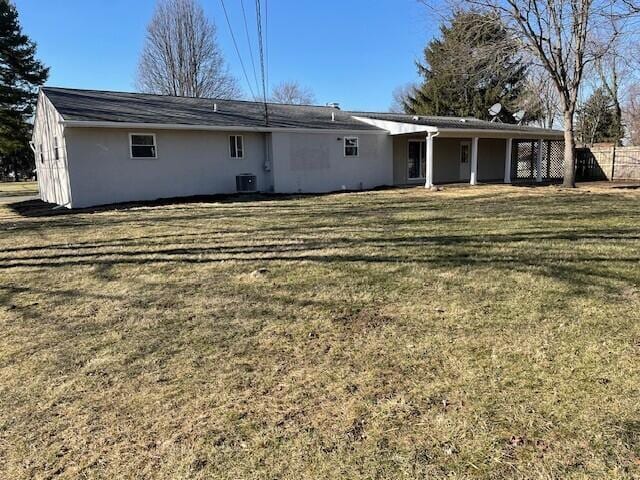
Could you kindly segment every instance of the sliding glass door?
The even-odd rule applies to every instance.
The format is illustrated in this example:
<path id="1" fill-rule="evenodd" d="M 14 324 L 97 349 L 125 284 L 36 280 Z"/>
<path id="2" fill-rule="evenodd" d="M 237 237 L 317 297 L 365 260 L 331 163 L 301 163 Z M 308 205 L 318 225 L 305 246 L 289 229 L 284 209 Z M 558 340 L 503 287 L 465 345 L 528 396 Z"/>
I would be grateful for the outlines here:
<path id="1" fill-rule="evenodd" d="M 407 163 L 408 169 L 408 180 L 418 180 L 426 178 L 426 140 L 408 140 L 408 159 Z"/>

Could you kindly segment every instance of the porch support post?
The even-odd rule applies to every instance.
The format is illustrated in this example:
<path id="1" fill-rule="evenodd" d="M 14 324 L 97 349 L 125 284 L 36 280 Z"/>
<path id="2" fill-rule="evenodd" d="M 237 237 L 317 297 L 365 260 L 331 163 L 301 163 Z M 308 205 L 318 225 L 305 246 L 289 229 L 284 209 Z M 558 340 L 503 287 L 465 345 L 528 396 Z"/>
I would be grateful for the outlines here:
<path id="1" fill-rule="evenodd" d="M 507 184 L 511 183 L 511 168 L 512 146 L 512 138 L 507 138 L 506 141 L 505 159 L 504 170 L 504 183 Z"/>
<path id="2" fill-rule="evenodd" d="M 542 168 L 543 146 L 543 140 L 539 138 L 537 145 L 536 169 L 536 182 L 538 183 L 542 182 Z"/>
<path id="3" fill-rule="evenodd" d="M 473 137 L 471 145 L 471 162 L 470 185 L 477 185 L 478 158 L 478 145 L 479 137 Z"/>
<path id="4" fill-rule="evenodd" d="M 425 184 L 425 188 L 429 189 L 433 187 L 433 141 L 434 135 L 431 133 L 429 133 L 426 138 L 426 168 L 425 177 L 426 179 Z"/>

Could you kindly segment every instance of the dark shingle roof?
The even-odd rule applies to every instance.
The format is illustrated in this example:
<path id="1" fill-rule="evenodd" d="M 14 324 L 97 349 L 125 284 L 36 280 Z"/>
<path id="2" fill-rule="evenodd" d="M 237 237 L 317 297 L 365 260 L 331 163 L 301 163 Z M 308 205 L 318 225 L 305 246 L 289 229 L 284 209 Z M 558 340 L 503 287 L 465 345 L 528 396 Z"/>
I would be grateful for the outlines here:
<path id="1" fill-rule="evenodd" d="M 222 127 L 265 128 L 264 104 L 259 102 L 169 96 L 135 93 L 44 87 L 43 92 L 66 121 L 110 122 Z M 386 113 L 342 111 L 331 107 L 269 104 L 269 128 L 287 128 L 339 130 L 382 131 L 382 129 L 357 120 L 353 116 L 364 117 L 375 120 L 383 120 L 435 127 L 444 129 L 510 131 L 521 131 L 525 133 L 563 133 L 553 130 L 483 121 L 471 118 L 420 116 Z M 217 103 L 217 113 L 213 110 Z"/>
<path id="2" fill-rule="evenodd" d="M 385 113 L 359 112 L 349 112 L 355 116 L 364 117 L 376 120 L 382 120 L 428 126 L 432 126 L 441 129 L 482 130 L 488 130 L 521 131 L 524 133 L 548 133 L 562 134 L 562 131 L 528 126 L 485 121 L 471 118 L 432 116 L 416 116 L 403 114 Z"/>
<path id="3" fill-rule="evenodd" d="M 259 102 L 167 96 L 135 93 L 114 92 L 45 87 L 42 90 L 65 120 L 77 121 L 170 124 L 223 127 L 250 127 L 265 128 L 264 104 Z M 268 104 L 270 128 L 308 128 L 317 129 L 378 131 L 382 130 L 351 118 L 351 114 L 329 107 Z M 218 111 L 214 113 L 214 104 L 216 102 Z M 332 122 L 332 112 L 336 120 Z"/>

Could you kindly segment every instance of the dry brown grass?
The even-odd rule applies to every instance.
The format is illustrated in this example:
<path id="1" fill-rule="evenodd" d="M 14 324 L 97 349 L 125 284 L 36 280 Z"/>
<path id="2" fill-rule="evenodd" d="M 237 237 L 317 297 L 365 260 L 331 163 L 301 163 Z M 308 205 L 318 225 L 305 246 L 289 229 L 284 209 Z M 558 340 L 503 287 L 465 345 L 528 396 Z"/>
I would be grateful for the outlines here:
<path id="1" fill-rule="evenodd" d="M 19 215 L 6 206 L 0 212 L 0 478 L 236 479 L 377 478 L 630 478 L 640 476 L 640 193 L 631 190 L 481 187 L 431 193 L 415 189 L 301 198 L 181 204 L 50 215 L 29 207 Z"/>
<path id="2" fill-rule="evenodd" d="M 38 186 L 37 182 L 0 182 L 0 197 L 15 196 L 23 196 L 38 195 Z"/>

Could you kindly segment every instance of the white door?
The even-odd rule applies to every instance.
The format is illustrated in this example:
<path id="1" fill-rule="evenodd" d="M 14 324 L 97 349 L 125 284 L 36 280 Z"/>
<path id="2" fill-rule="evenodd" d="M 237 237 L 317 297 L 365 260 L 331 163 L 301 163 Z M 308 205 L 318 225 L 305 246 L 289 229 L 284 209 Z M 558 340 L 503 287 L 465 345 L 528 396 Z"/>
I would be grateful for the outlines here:
<path id="1" fill-rule="evenodd" d="M 460 143 L 459 164 L 459 172 L 461 181 L 469 181 L 471 172 L 471 141 L 463 141 Z"/>

